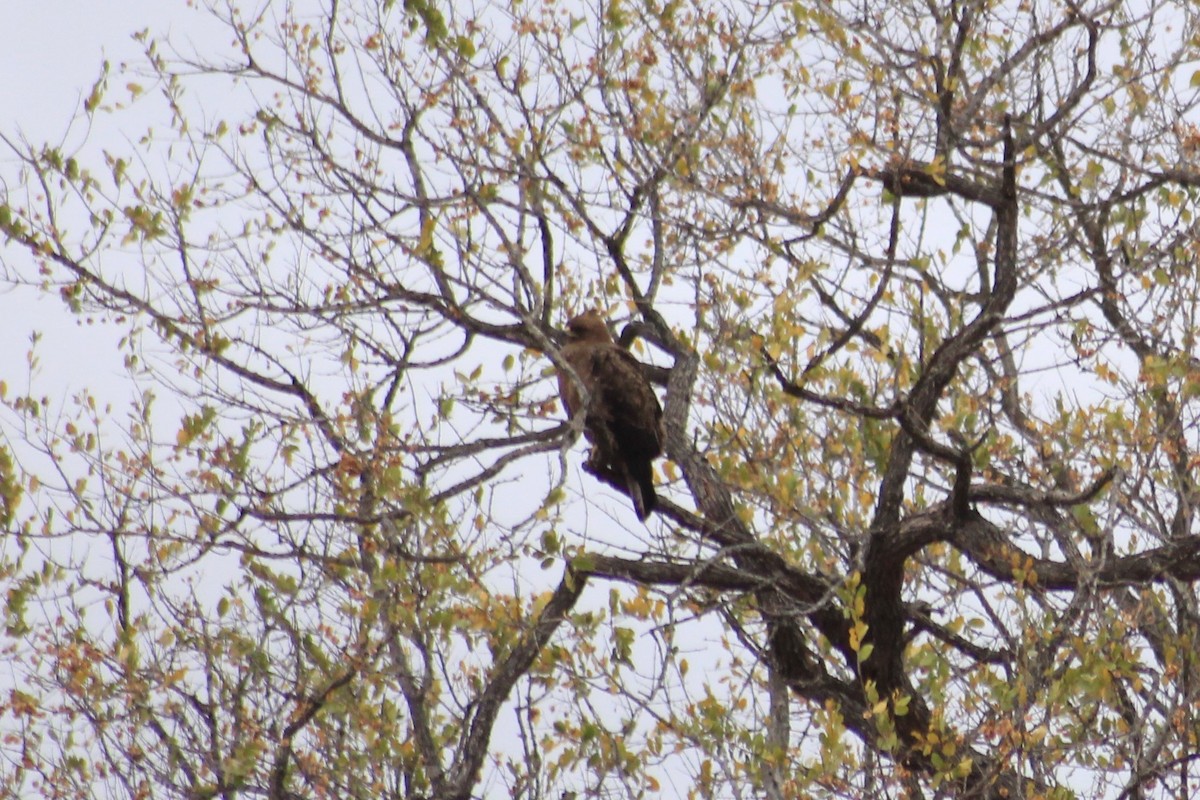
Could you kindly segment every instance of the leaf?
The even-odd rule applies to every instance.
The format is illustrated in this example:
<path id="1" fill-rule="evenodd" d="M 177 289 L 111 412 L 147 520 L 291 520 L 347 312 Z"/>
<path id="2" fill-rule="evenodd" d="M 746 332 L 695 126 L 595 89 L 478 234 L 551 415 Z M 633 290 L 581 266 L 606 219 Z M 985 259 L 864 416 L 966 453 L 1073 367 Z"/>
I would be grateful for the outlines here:
<path id="1" fill-rule="evenodd" d="M 410 17 L 410 29 L 423 28 L 426 43 L 430 45 L 437 45 L 447 36 L 448 30 L 444 15 L 428 0 L 405 0 L 404 9 Z"/>
<path id="2" fill-rule="evenodd" d="M 107 84 L 107 79 L 110 66 L 107 60 L 103 62 L 101 75 L 93 85 L 87 97 L 84 102 L 84 109 L 86 113 L 91 114 L 97 109 L 102 100 Z"/>

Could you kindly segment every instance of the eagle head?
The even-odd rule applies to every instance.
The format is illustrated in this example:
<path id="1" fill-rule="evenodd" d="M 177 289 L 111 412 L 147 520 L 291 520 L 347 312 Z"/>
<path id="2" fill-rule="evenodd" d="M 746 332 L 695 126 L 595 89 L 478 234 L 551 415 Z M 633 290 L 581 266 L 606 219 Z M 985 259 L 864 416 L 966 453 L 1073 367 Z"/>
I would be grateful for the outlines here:
<path id="1" fill-rule="evenodd" d="M 582 342 L 611 343 L 613 340 L 605 324 L 604 320 L 598 312 L 591 310 L 574 317 L 568 321 L 566 325 L 569 342 Z"/>

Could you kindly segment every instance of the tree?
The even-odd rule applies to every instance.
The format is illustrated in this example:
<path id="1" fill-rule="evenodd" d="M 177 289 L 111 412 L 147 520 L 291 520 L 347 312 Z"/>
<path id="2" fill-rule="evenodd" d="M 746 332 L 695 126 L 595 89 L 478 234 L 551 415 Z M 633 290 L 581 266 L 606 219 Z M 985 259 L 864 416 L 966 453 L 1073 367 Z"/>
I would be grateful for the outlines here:
<path id="1" fill-rule="evenodd" d="M 145 62 L 119 77 L 107 69 L 86 98 L 72 146 L 31 143 L 7 132 L 4 279 L 57 292 L 73 314 L 121 332 L 130 393 L 127 411 L 85 392 L 62 402 L 6 376 L 0 476 L 9 686 L 1 706 L 3 785 L 48 797 L 860 797 L 1176 797 L 1196 786 L 1198 597 L 1198 362 L 1196 9 L 1187 3 L 687 3 L 238 3 L 212 1 L 198 12 L 231 46 L 189 54 L 145 33 Z M 659 469 L 660 510 L 642 527 L 619 491 L 583 471 L 577 425 L 558 409 L 553 375 L 566 317 L 595 306 L 609 315 L 663 397 L 667 460 Z"/>

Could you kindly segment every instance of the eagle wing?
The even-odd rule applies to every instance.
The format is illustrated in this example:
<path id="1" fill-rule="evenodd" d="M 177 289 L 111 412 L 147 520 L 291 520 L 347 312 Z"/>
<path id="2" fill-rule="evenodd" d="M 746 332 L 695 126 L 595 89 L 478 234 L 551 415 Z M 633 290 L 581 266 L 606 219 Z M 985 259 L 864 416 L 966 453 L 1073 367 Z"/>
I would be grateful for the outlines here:
<path id="1" fill-rule="evenodd" d="M 597 348 L 592 357 L 593 390 L 598 397 L 596 411 L 601 418 L 597 420 L 597 424 L 606 424 L 620 443 L 623 456 L 653 459 L 662 453 L 662 410 L 657 397 L 641 370 L 641 366 L 631 354 L 614 344 Z"/>

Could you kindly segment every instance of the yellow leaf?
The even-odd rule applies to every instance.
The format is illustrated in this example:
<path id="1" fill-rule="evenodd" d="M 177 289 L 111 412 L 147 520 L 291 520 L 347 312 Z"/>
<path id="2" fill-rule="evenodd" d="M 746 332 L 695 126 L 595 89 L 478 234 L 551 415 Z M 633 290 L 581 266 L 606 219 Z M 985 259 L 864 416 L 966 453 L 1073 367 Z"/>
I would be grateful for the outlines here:
<path id="1" fill-rule="evenodd" d="M 861 621 L 856 623 L 851 629 L 849 633 L 850 645 L 853 651 L 858 651 L 868 630 L 868 625 Z"/>
<path id="2" fill-rule="evenodd" d="M 431 215 L 422 224 L 419 238 L 416 250 L 416 254 L 420 257 L 426 257 L 432 254 L 433 249 L 434 235 L 436 228 L 436 221 Z"/>

